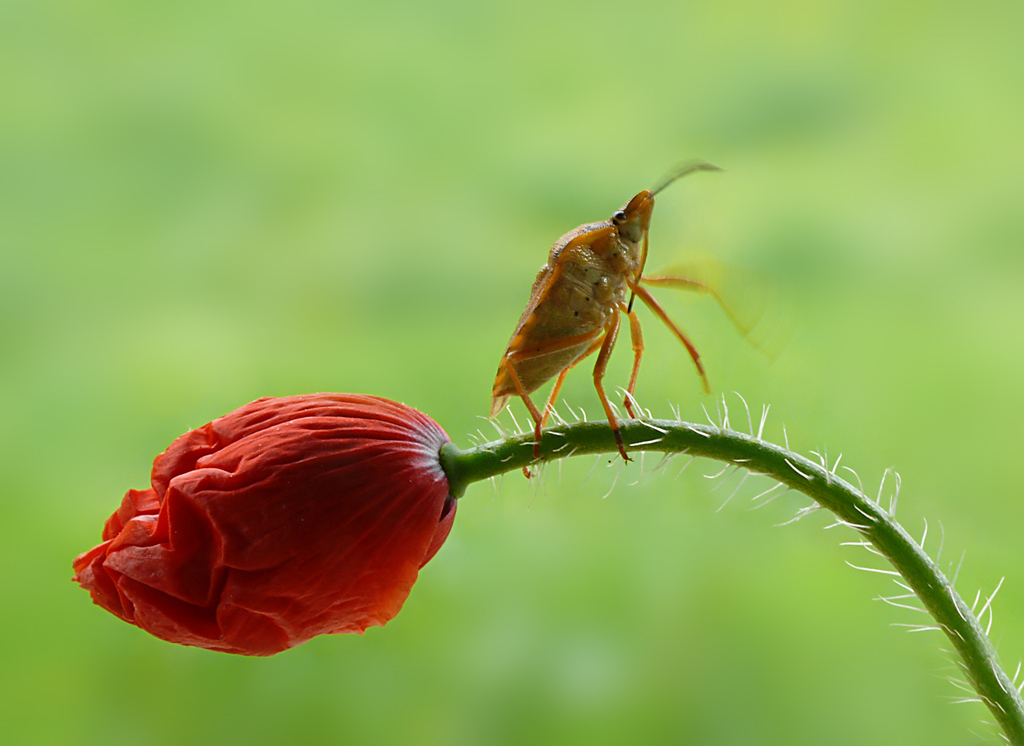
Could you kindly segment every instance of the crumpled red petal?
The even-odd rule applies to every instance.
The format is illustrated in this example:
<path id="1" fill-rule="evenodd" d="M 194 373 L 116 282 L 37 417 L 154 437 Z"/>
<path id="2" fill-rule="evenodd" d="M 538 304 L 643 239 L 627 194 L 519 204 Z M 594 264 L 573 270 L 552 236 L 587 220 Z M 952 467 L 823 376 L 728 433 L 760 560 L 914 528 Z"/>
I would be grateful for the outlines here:
<path id="1" fill-rule="evenodd" d="M 274 654 L 323 633 L 358 632 L 387 622 L 399 612 L 421 568 L 443 544 L 454 521 L 455 507 L 437 452 L 450 439 L 430 417 L 403 405 L 376 397 L 345 394 L 313 395 L 260 399 L 178 438 L 154 463 L 150 490 L 130 490 L 104 527 L 102 543 L 74 560 L 75 578 L 101 607 L 167 641 L 253 656 Z"/>

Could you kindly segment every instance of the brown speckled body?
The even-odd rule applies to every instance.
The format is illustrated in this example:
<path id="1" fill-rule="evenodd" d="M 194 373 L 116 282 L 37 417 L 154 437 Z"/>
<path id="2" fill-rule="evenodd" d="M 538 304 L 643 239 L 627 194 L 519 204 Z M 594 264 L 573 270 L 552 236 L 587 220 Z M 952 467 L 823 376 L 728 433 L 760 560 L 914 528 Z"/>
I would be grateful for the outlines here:
<path id="1" fill-rule="evenodd" d="M 581 226 L 560 238 L 552 248 L 547 262 L 535 279 L 529 303 L 519 321 L 506 350 L 506 355 L 515 352 L 526 353 L 514 366 L 526 393 L 531 393 L 560 372 L 582 359 L 592 345 L 595 336 L 602 334 L 611 317 L 626 309 L 628 288 L 627 279 L 637 279 L 641 268 L 642 250 L 641 241 L 631 241 L 608 220 Z M 491 416 L 495 416 L 518 391 L 503 364 L 499 369 L 494 387 Z M 545 351 L 545 343 L 555 340 L 567 340 L 580 337 L 579 343 L 560 349 Z"/>
<path id="2" fill-rule="evenodd" d="M 634 416 L 631 399 L 644 346 L 638 318 L 630 306 L 634 295 L 650 307 L 686 346 L 706 385 L 706 379 L 696 351 L 641 283 L 647 253 L 648 231 L 656 193 L 680 176 L 698 170 L 715 170 L 709 163 L 694 163 L 681 168 L 654 190 L 642 190 L 607 220 L 583 225 L 562 236 L 551 249 L 548 260 L 535 279 L 528 304 L 518 322 L 499 365 L 492 392 L 491 417 L 497 416 L 512 396 L 521 396 L 535 423 L 535 454 L 538 458 L 541 433 L 567 371 L 589 355 L 599 351 L 593 373 L 594 384 L 624 460 L 629 460 L 620 436 L 618 422 L 601 382 L 620 328 L 620 313 L 627 314 L 634 357 L 633 368 L 624 403 L 629 416 Z M 543 412 L 536 407 L 529 395 L 554 376 L 558 376 Z M 701 289 L 700 285 L 684 278 L 659 278 L 689 289 Z"/>

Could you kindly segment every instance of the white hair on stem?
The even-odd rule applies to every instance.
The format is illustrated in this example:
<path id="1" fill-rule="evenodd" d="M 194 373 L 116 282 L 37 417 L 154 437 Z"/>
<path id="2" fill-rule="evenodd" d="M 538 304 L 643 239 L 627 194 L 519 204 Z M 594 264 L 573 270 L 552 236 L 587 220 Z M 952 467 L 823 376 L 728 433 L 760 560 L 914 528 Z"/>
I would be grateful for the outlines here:
<path id="1" fill-rule="evenodd" d="M 759 440 L 761 440 L 764 429 L 767 419 L 770 408 L 770 405 L 762 405 L 762 413 L 758 430 L 756 437 Z"/>
<path id="2" fill-rule="evenodd" d="M 742 402 L 747 415 L 748 423 L 748 431 L 752 438 L 754 434 L 753 431 L 752 419 L 750 409 L 744 397 L 736 391 L 731 392 L 738 397 Z M 724 395 L 723 400 L 724 402 Z"/>

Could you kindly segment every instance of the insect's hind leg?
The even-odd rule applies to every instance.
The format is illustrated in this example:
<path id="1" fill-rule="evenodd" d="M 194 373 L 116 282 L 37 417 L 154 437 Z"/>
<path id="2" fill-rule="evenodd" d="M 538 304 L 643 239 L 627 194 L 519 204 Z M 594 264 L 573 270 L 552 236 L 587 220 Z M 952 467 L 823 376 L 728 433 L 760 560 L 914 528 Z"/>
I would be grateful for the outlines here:
<path id="1" fill-rule="evenodd" d="M 539 459 L 539 447 L 544 417 L 533 402 L 522 383 L 510 359 L 507 355 L 502 361 L 518 394 L 524 402 L 535 424 L 534 437 L 534 458 Z"/>
<path id="2" fill-rule="evenodd" d="M 529 350 L 514 350 L 506 353 L 502 363 L 517 393 L 524 401 L 535 423 L 534 458 L 540 459 L 540 444 L 542 428 L 547 418 L 549 409 L 564 379 L 567 369 L 560 372 L 552 394 L 545 406 L 543 415 L 532 401 L 515 368 L 515 363 L 527 360 L 580 344 L 589 342 L 589 346 L 582 357 L 576 360 L 573 364 L 589 354 L 600 345 L 601 330 L 598 329 L 587 333 L 563 339 L 554 340 L 535 346 Z"/>
<path id="3" fill-rule="evenodd" d="M 561 371 L 556 380 L 546 402 L 542 415 L 540 425 L 542 429 L 549 417 L 554 412 L 555 401 L 568 372 L 574 366 L 569 366 Z"/>
<path id="4" fill-rule="evenodd" d="M 619 424 L 603 387 L 602 380 L 616 340 L 620 322 L 618 313 L 615 313 L 607 324 L 603 343 L 595 365 L 593 374 L 594 384 L 614 435 L 619 452 L 623 459 L 627 462 L 631 460 L 625 450 Z"/>
<path id="5" fill-rule="evenodd" d="M 542 416 L 541 427 L 545 424 L 548 418 L 554 411 L 555 403 L 566 376 L 566 374 L 587 357 L 595 352 L 602 346 L 603 338 L 599 336 L 587 349 L 579 358 L 561 372 L 558 376 L 546 403 Z"/>
<path id="6" fill-rule="evenodd" d="M 642 355 L 645 350 L 640 322 L 635 312 L 631 310 L 627 314 L 630 324 L 630 333 L 634 359 L 633 366 L 623 403 L 630 417 L 635 419 L 636 415 L 633 409 L 633 397 Z"/>

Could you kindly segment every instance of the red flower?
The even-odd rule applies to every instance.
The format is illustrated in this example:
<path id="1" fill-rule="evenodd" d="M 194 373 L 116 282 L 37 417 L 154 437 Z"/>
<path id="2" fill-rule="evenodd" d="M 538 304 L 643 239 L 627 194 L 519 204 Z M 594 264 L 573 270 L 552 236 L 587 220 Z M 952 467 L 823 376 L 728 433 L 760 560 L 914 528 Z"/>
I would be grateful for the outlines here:
<path id="1" fill-rule="evenodd" d="M 376 397 L 341 393 L 260 399 L 176 439 L 154 462 L 150 490 L 129 490 L 120 507 L 105 524 L 102 543 L 74 560 L 75 578 L 101 607 L 165 640 L 232 653 L 269 656 L 323 633 L 363 632 L 367 627 L 384 624 L 399 612 L 419 572 L 448 536 L 456 510 L 437 452 L 450 438 L 432 419 L 407 406 Z"/>

